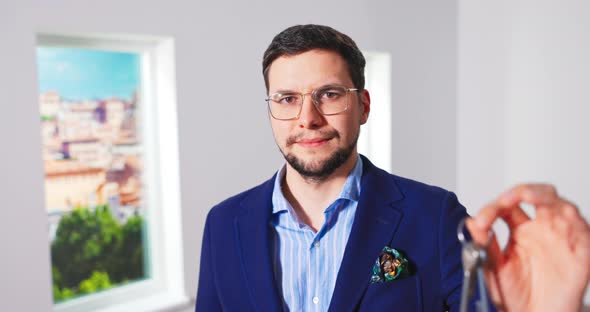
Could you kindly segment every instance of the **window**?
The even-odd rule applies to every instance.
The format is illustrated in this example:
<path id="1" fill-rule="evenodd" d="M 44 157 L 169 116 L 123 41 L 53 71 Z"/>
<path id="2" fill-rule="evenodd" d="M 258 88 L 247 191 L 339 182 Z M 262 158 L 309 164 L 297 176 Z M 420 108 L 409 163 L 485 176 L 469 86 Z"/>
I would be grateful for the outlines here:
<path id="1" fill-rule="evenodd" d="M 391 105 L 391 63 L 389 53 L 371 52 L 364 53 L 366 58 L 365 77 L 366 82 L 364 87 L 370 92 L 371 98 L 371 111 L 369 117 L 369 121 L 361 127 L 361 131 L 358 143 L 358 151 L 369 158 L 375 165 L 391 173 L 392 163 L 392 149 L 391 122 L 392 116 Z"/>
<path id="2" fill-rule="evenodd" d="M 133 302 L 133 310 L 141 309 L 141 299 L 149 296 L 151 309 L 185 302 L 181 242 L 177 135 L 174 82 L 173 41 L 167 38 L 125 38 L 106 36 L 82 36 L 39 34 L 37 52 L 39 87 L 39 101 L 43 157 L 45 173 L 45 200 L 49 224 L 48 238 L 51 248 L 54 301 L 56 311 L 95 310 Z"/>

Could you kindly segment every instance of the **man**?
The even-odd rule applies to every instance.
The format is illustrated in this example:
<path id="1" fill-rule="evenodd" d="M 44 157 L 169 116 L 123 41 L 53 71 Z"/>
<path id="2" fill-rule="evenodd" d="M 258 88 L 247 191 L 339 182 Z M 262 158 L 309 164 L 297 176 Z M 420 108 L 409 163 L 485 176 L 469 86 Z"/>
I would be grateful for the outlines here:
<path id="1" fill-rule="evenodd" d="M 212 209 L 207 218 L 203 241 L 196 311 L 382 311 L 441 311 L 458 309 L 462 282 L 461 247 L 456 235 L 458 223 L 468 215 L 453 193 L 386 173 L 358 154 L 356 145 L 361 125 L 368 121 L 370 109 L 370 95 L 364 88 L 364 56 L 349 37 L 329 27 L 314 25 L 289 27 L 276 36 L 264 54 L 263 71 L 267 90 L 270 120 L 275 140 L 287 163 L 271 179 L 256 187 L 228 199 Z M 542 185 L 518 186 L 466 223 L 477 241 L 483 243 L 493 220 L 505 217 L 515 236 L 505 254 L 493 241 L 490 252 L 493 263 L 487 269 L 493 301 L 508 311 L 525 311 L 550 302 L 555 311 L 579 306 L 590 275 L 590 230 L 574 206 L 560 199 L 552 188 Z M 524 200 L 536 204 L 545 212 L 544 224 L 529 219 L 518 209 L 518 203 Z M 537 276 L 561 266 L 559 260 L 577 270 L 561 276 L 549 274 L 547 281 Z M 554 246 L 534 240 L 552 220 L 559 220 L 558 230 L 544 232 Z M 555 284 L 561 278 L 572 282 L 564 292 Z M 538 293 L 536 284 L 539 279 L 552 293 Z M 577 225 L 573 231 L 562 227 L 566 222 Z M 560 251 L 562 255 L 542 250 L 545 246 Z M 523 251 L 519 242 L 535 247 Z M 550 301 L 557 294 L 567 294 Z M 539 266 L 528 267 L 531 262 Z"/>

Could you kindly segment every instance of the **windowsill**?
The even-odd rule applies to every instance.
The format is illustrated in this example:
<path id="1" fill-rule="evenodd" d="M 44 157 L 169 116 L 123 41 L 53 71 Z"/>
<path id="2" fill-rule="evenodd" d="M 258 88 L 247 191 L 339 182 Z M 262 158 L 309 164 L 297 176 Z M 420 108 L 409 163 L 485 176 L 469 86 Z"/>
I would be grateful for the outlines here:
<path id="1" fill-rule="evenodd" d="M 193 300 L 186 296 L 173 293 L 162 293 L 160 294 L 151 296 L 122 303 L 110 306 L 99 311 L 102 312 L 118 312 L 141 311 L 182 311 L 193 310 L 189 308 L 194 306 Z"/>

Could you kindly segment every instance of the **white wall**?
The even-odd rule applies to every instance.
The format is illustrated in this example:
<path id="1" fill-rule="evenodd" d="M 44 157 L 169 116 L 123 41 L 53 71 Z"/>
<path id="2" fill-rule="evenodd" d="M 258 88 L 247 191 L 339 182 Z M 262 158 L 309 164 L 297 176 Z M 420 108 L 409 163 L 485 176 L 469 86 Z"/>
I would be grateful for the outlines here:
<path id="1" fill-rule="evenodd" d="M 0 235 L 0 275 L 4 278 L 0 288 L 0 299 L 6 309 L 28 311 L 47 311 L 51 305 L 49 258 L 46 216 L 44 211 L 34 43 L 34 32 L 44 30 L 168 35 L 176 39 L 182 196 L 186 281 L 188 293 L 195 294 L 201 234 L 204 217 L 212 205 L 271 176 L 282 161 L 272 139 L 263 100 L 265 96 L 260 66 L 261 56 L 273 35 L 291 24 L 314 22 L 331 25 L 351 35 L 363 50 L 384 51 L 392 55 L 392 120 L 393 172 L 456 190 L 462 201 L 473 212 L 507 186 L 518 181 L 541 180 L 556 183 L 564 195 L 579 203 L 586 216 L 590 218 L 590 197 L 585 180 L 590 172 L 589 124 L 584 121 L 589 114 L 588 101 L 590 8 L 587 1 L 447 1 L 316 1 L 306 0 L 295 5 L 269 0 L 245 1 L 124 1 L 24 0 L 0 2 L 0 69 L 0 95 L 4 109 L 0 124 L 0 140 L 4 143 L 0 160 L 0 170 L 5 178 L 0 183 L 0 194 L 2 199 Z M 248 103 L 235 103 L 233 95 L 239 92 Z"/>
<path id="2" fill-rule="evenodd" d="M 51 306 L 51 288 L 46 216 L 43 205 L 41 145 L 38 111 L 34 40 L 36 31 L 54 31 L 145 34 L 172 36 L 176 41 L 178 109 L 186 283 L 189 294 L 195 294 L 202 227 L 205 215 L 212 205 L 271 176 L 282 161 L 273 141 L 266 114 L 264 85 L 261 75 L 261 55 L 273 36 L 287 26 L 308 22 L 327 24 L 348 33 L 365 50 L 389 52 L 392 56 L 393 172 L 453 189 L 455 185 L 455 169 L 456 15 L 455 1 L 445 2 L 432 0 L 412 1 L 301 1 L 296 4 L 269 0 L 241 1 L 125 1 L 23 0 L 0 2 L 0 70 L 0 97 L 4 108 L 0 124 L 0 140 L 3 144 L 0 169 L 5 178 L 0 181 L 0 194 L 2 199 L 0 235 L 0 274 L 3 278 L 0 288 L 0 300 L 4 309 L 24 311 L 48 311 Z M 247 100 L 236 104 L 236 99 Z"/>
<path id="3" fill-rule="evenodd" d="M 590 183 L 583 181 L 590 172 L 590 140 L 590 124 L 585 120 L 590 114 L 590 95 L 588 91 L 590 76 L 590 1 L 521 1 L 460 1 L 459 12 L 459 40 L 457 126 L 457 189 L 464 203 L 474 212 L 504 188 L 520 182 L 538 181 L 555 183 L 564 195 L 579 204 L 586 217 L 590 217 Z"/>
<path id="4" fill-rule="evenodd" d="M 580 178 L 590 173 L 590 141 L 586 139 L 590 133 L 590 124 L 586 122 L 586 116 L 590 115 L 590 95 L 588 91 L 590 76 L 590 3 L 586 1 L 531 1 L 521 0 L 508 2 L 462 1 L 459 12 L 459 67 L 457 116 L 457 188 L 466 204 L 475 209 L 491 199 L 490 194 L 519 182 L 543 181 L 557 184 L 563 194 L 578 203 L 586 215 L 590 217 L 590 193 L 585 191 L 590 185 Z"/>
<path id="5" fill-rule="evenodd" d="M 504 4 L 507 1 L 467 1 L 459 1 L 458 28 L 459 39 L 458 58 L 457 129 L 457 190 L 459 198 L 472 214 L 504 188 L 504 161 L 505 156 L 504 143 L 505 123 L 504 118 L 505 88 L 507 72 L 507 35 Z"/>
<path id="6" fill-rule="evenodd" d="M 588 177 L 590 173 L 590 92 L 590 2 L 581 0 L 561 1 L 478 1 L 459 1 L 459 69 L 457 115 L 457 190 L 460 197 L 473 213 L 502 190 L 517 183 L 536 181 L 554 183 L 562 195 L 577 203 L 586 219 L 590 219 L 590 197 Z M 505 240 L 507 236 L 506 227 L 498 227 L 498 235 Z M 586 297 L 586 303 L 590 304 L 590 290 Z"/>
<path id="7" fill-rule="evenodd" d="M 520 180 L 539 180 L 555 183 L 564 195 L 579 204 L 587 218 L 590 218 L 590 182 L 587 178 L 590 174 L 590 124 L 587 120 L 590 116 L 590 1 L 537 1 L 525 0 L 515 5 L 511 18 L 513 30 L 510 45 L 512 47 L 509 62 L 510 73 L 506 117 L 506 148 L 510 155 L 507 159 L 505 172 L 507 183 L 513 183 Z"/>

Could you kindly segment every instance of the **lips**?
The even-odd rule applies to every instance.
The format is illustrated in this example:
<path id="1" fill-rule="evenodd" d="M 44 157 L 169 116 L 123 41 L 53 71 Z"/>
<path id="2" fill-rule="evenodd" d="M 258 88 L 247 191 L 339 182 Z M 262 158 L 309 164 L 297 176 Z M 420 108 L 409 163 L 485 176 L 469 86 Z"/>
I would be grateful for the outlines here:
<path id="1" fill-rule="evenodd" d="M 286 145 L 289 146 L 293 145 L 313 147 L 314 146 L 320 146 L 335 138 L 339 138 L 338 132 L 330 130 L 319 130 L 321 131 L 305 132 L 307 133 L 301 132 L 296 134 L 288 137 L 286 141 Z"/>
<path id="2" fill-rule="evenodd" d="M 296 144 L 306 147 L 315 147 L 320 146 L 324 144 L 330 140 L 332 138 L 311 138 L 309 139 L 301 139 L 297 141 L 296 140 Z"/>
<path id="3" fill-rule="evenodd" d="M 305 143 L 303 144 L 310 143 L 316 143 L 329 140 L 329 138 L 314 138 L 312 139 L 304 139 L 298 140 L 297 144 L 298 143 Z"/>

